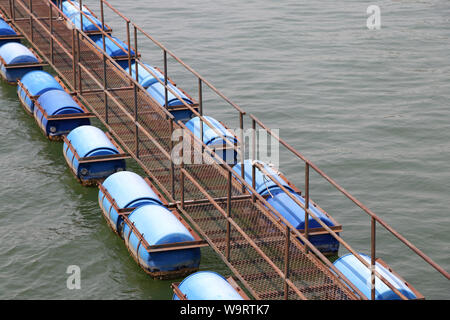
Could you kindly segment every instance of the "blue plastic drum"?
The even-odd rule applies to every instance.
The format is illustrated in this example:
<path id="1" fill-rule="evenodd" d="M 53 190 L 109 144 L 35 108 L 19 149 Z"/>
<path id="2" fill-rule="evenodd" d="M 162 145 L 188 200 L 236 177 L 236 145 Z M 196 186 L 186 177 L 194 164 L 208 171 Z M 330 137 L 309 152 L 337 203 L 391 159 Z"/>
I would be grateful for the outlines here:
<path id="1" fill-rule="evenodd" d="M 371 278 L 371 270 L 356 258 L 353 254 L 349 253 L 349 254 L 342 256 L 333 263 L 335 267 L 361 291 L 368 299 L 371 299 L 371 287 L 372 283 Z M 412 291 L 407 285 L 395 275 L 376 261 L 375 270 L 384 278 L 406 297 L 409 299 L 416 299 L 416 295 Z M 375 283 L 375 296 L 376 300 L 398 300 L 401 298 L 381 280 L 376 276 Z M 358 254 L 370 265 L 371 260 L 370 256 L 360 253 Z"/>
<path id="2" fill-rule="evenodd" d="M 78 127 L 73 130 L 68 134 L 67 139 L 80 158 L 87 157 L 111 155 L 119 154 L 118 150 L 102 130 L 96 127 L 87 125 Z M 124 159 L 104 161 L 98 161 L 90 163 L 84 163 L 80 164 L 74 155 L 71 149 L 64 142 L 63 151 L 64 155 L 69 166 L 81 181 L 89 181 L 103 179 L 118 171 L 124 171 L 126 167 L 125 161 Z"/>
<path id="3" fill-rule="evenodd" d="M 0 47 L 0 54 L 6 65 L 1 64 L 0 71 L 2 75 L 8 82 L 13 83 L 20 79 L 27 73 L 34 70 L 40 70 L 43 68 L 40 66 L 28 66 L 21 68 L 7 68 L 8 65 L 21 64 L 25 64 L 30 65 L 39 63 L 38 59 L 28 48 L 21 44 L 16 42 L 8 42 Z"/>
<path id="4" fill-rule="evenodd" d="M 128 171 L 124 171 L 111 174 L 102 184 L 102 185 L 116 202 L 118 209 L 131 208 L 135 208 L 147 204 L 153 204 L 162 205 L 161 199 L 159 197 L 150 187 L 144 179 L 136 173 Z M 123 219 L 113 207 L 108 199 L 104 195 L 100 189 L 99 191 L 98 198 L 100 206 L 114 231 L 116 231 L 120 236 L 122 233 Z"/>
<path id="5" fill-rule="evenodd" d="M 227 163 L 233 165 L 237 162 L 237 142 L 238 142 L 235 136 L 220 123 L 220 122 L 213 118 L 208 116 L 203 117 L 215 128 L 213 129 L 207 124 L 198 117 L 193 118 L 185 124 L 188 129 L 196 136 L 201 139 L 201 132 L 200 128 L 203 127 L 203 142 L 209 147 L 214 150 L 216 154 L 220 157 Z M 231 145 L 226 142 L 216 131 L 217 130 Z"/>
<path id="6" fill-rule="evenodd" d="M 163 82 L 164 82 L 164 75 L 155 68 L 154 68 L 147 64 L 145 64 L 145 67 L 152 71 L 156 76 L 157 77 L 154 76 L 148 71 L 139 63 L 133 63 L 131 66 L 131 74 L 134 80 L 136 77 L 136 66 L 137 64 L 138 76 L 138 81 L 143 87 L 147 89 L 150 86 L 159 81 L 156 79 L 158 79 Z M 129 73 L 130 71 L 129 69 L 127 65 L 126 72 Z"/>
<path id="7" fill-rule="evenodd" d="M 168 102 L 167 106 L 172 107 L 178 106 L 180 107 L 179 111 L 173 108 L 171 110 L 171 114 L 175 117 L 175 121 L 187 121 L 191 118 L 193 114 L 191 110 L 186 107 L 177 97 L 168 90 L 167 92 Z M 165 89 L 164 85 L 158 82 L 155 82 L 147 88 L 147 92 L 162 106 L 166 106 L 165 101 Z M 168 83 L 168 87 L 179 95 L 185 103 L 191 106 L 193 103 L 183 92 L 169 82 Z"/>
<path id="8" fill-rule="evenodd" d="M 185 278 L 178 286 L 179 290 L 186 296 L 187 300 L 244 300 L 239 294 L 227 281 L 224 277 L 217 273 L 209 271 L 199 271 Z M 173 300 L 180 300 L 174 293 Z"/>
<path id="9" fill-rule="evenodd" d="M 62 5 L 63 12 L 75 26 L 77 29 L 81 29 L 80 7 L 79 3 L 75 1 L 70 1 L 74 4 L 68 3 L 70 2 L 65 1 Z M 82 16 L 83 20 L 83 31 L 88 32 L 101 32 L 102 26 L 101 22 L 91 14 L 91 13 L 83 4 L 83 13 L 87 14 Z"/>
<path id="10" fill-rule="evenodd" d="M 278 185 L 274 182 L 268 177 L 263 174 L 256 166 L 255 168 L 255 190 L 261 195 L 265 195 L 272 191 L 272 190 L 279 189 Z M 248 159 L 244 161 L 244 177 L 246 182 L 252 187 L 252 159 Z M 266 164 L 260 161 L 258 162 L 264 165 L 265 170 L 271 174 L 282 186 L 293 192 L 292 188 L 271 168 Z M 239 162 L 232 168 L 236 175 L 242 177 L 241 172 L 241 163 Z"/>
<path id="11" fill-rule="evenodd" d="M 67 92 L 59 90 L 50 90 L 41 95 L 37 100 L 48 116 L 70 114 L 81 114 L 85 112 L 83 110 Z M 68 134 L 71 130 L 83 125 L 89 125 L 90 123 L 89 118 L 56 120 L 47 120 L 39 108 L 35 107 L 34 110 L 34 117 L 43 131 L 48 137 L 53 138 L 64 134 Z"/>
<path id="12" fill-rule="evenodd" d="M 10 24 L 9 24 L 2 19 L 0 17 L 0 36 L 3 37 L 12 37 L 9 39 L 0 39 L 0 46 L 2 46 L 4 44 L 11 42 L 20 42 L 20 39 L 14 39 L 13 37 L 17 36 L 17 34 Z"/>
<path id="13" fill-rule="evenodd" d="M 122 41 L 116 37 L 112 37 L 113 41 L 108 37 L 105 37 L 105 41 L 106 53 L 111 57 L 115 59 L 120 59 L 116 61 L 122 68 L 127 69 L 128 67 L 128 59 L 123 59 L 128 57 L 128 46 Z M 99 47 L 103 50 L 103 39 L 101 35 L 93 36 L 91 38 L 96 44 Z M 133 57 L 135 53 L 132 49 L 130 52 L 132 57 Z M 132 64 L 134 63 L 134 59 L 131 59 Z"/>
<path id="14" fill-rule="evenodd" d="M 194 237 L 190 233 L 186 227 L 167 209 L 160 205 L 150 204 L 146 204 L 134 210 L 128 217 L 130 221 L 140 233 L 150 246 L 182 242 L 195 241 Z M 199 267 L 201 253 L 200 248 L 184 249 L 149 253 L 142 244 L 139 245 L 139 239 L 131 230 L 126 223 L 124 224 L 123 233 L 123 237 L 127 246 L 135 257 L 137 258 L 141 267 L 150 273 L 163 275 L 187 269 L 195 269 Z"/>
<path id="15" fill-rule="evenodd" d="M 22 84 L 31 96 L 39 96 L 46 92 L 50 90 L 59 90 L 64 91 L 63 87 L 57 82 L 55 78 L 48 73 L 44 71 L 37 70 L 29 72 L 21 79 Z M 30 99 L 30 97 L 26 95 L 25 91 L 20 87 L 18 87 L 18 96 L 22 103 L 30 113 L 34 113 L 34 101 Z"/>
<path id="16" fill-rule="evenodd" d="M 270 192 L 267 202 L 291 224 L 298 230 L 305 230 L 305 210 L 293 200 L 290 196 L 280 189 L 275 189 Z M 325 233 L 327 234 L 311 235 L 309 236 L 309 240 L 319 251 L 328 253 L 329 254 L 336 254 L 339 249 L 339 243 L 331 234 Z M 332 227 L 334 224 L 322 211 L 318 209 L 310 202 L 309 209 L 323 222 L 328 226 Z M 313 217 L 309 216 L 308 223 L 308 229 L 317 228 L 323 228 Z M 305 205 L 305 199 L 296 193 L 291 193 L 301 204 Z"/>

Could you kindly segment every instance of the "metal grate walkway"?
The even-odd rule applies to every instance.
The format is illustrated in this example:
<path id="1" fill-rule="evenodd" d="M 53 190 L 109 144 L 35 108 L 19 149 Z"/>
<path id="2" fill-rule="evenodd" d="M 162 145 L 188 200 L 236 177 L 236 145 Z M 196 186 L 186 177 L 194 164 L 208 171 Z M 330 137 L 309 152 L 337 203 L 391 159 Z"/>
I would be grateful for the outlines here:
<path id="1" fill-rule="evenodd" d="M 115 61 L 94 44 L 87 34 L 75 28 L 51 0 L 0 0 L 0 7 L 4 14 L 57 73 L 67 86 L 105 126 L 146 172 L 155 186 L 160 190 L 172 207 L 177 208 L 219 255 L 255 299 L 357 299 L 364 298 L 341 274 L 330 270 L 331 263 L 305 240 L 306 245 L 299 241 L 302 236 L 297 230 L 281 221 L 261 197 L 253 197 L 232 174 L 228 166 L 219 164 L 188 164 L 174 165 L 170 158 L 173 145 L 171 139 L 173 131 L 183 127 L 182 122 L 175 122 L 172 115 L 155 101 L 138 82 L 117 65 Z M 136 39 L 137 26 L 133 25 Z M 127 21 L 128 33 L 130 25 Z"/>

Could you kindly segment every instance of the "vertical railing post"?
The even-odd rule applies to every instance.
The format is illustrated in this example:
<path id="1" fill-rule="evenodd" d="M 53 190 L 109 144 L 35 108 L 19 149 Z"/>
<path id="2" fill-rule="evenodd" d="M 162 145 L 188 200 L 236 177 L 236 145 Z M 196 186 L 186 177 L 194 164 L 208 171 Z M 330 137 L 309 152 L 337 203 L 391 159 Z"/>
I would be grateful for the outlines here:
<path id="1" fill-rule="evenodd" d="M 231 224 L 229 220 L 231 217 L 231 184 L 232 180 L 231 171 L 228 170 L 227 185 L 227 212 L 226 210 L 227 218 L 226 241 L 226 250 L 225 255 L 228 262 L 230 260 L 230 256 L 231 236 Z"/>
<path id="2" fill-rule="evenodd" d="M 73 81 L 73 85 L 75 92 L 77 89 L 77 83 L 76 64 L 76 56 L 75 37 L 75 28 L 73 28 L 72 31 L 72 58 L 73 62 L 72 67 Z"/>
<path id="3" fill-rule="evenodd" d="M 131 42 L 130 25 L 130 21 L 128 20 L 126 20 L 127 42 L 128 58 L 128 65 L 130 77 L 132 75 L 131 64 Z"/>
<path id="4" fill-rule="evenodd" d="M 200 139 L 202 143 L 201 144 L 201 150 L 202 158 L 203 160 L 203 155 L 204 149 L 203 145 L 204 137 L 203 123 L 202 119 L 203 115 L 203 98 L 202 81 L 199 77 L 198 79 L 198 92 L 199 106 L 200 122 Z"/>
<path id="5" fill-rule="evenodd" d="M 11 19 L 15 20 L 14 19 L 14 9 L 13 0 L 9 0 L 10 15 Z"/>
<path id="6" fill-rule="evenodd" d="M 106 64 L 107 59 L 105 53 L 102 54 L 103 62 L 103 85 L 104 95 L 105 117 L 105 122 L 108 123 L 109 121 L 109 108 L 107 90 L 108 90 L 107 73 L 107 67 L 106 69 L 107 63 Z M 105 23 L 104 10 L 104 4 L 103 0 L 100 0 L 100 7 L 101 21 L 102 27 L 103 27 Z M 106 43 L 105 34 L 106 33 L 102 32 L 102 37 L 103 51 L 106 52 Z"/>
<path id="7" fill-rule="evenodd" d="M 252 187 L 255 191 L 256 183 L 256 169 L 255 165 L 256 157 L 256 122 L 253 118 L 252 120 L 252 154 L 251 158 L 252 162 Z M 256 201 L 256 197 L 254 193 L 252 191 L 252 201 L 254 202 Z"/>
<path id="8" fill-rule="evenodd" d="M 79 87 L 78 85 L 79 93 L 82 94 L 82 79 L 81 60 L 81 56 L 80 37 L 80 33 L 79 29 L 76 29 L 77 37 L 77 48 L 78 56 L 77 54 L 78 68 L 78 79 Z"/>
<path id="9" fill-rule="evenodd" d="M 285 233 L 286 231 L 285 238 L 285 242 L 284 263 L 284 274 L 285 278 L 284 287 L 284 299 L 288 301 L 289 295 L 289 286 L 287 282 L 287 281 L 289 277 L 290 267 L 289 269 L 290 257 L 289 253 L 290 251 L 290 229 L 288 225 L 286 225 L 285 228 Z"/>
<path id="10" fill-rule="evenodd" d="M 309 198 L 310 200 L 309 194 L 310 190 L 309 185 L 309 163 L 305 162 L 305 210 L 305 215 L 304 220 L 305 218 L 304 225 L 304 234 L 306 239 L 309 240 L 309 215 L 308 211 L 309 207 Z M 305 251 L 308 252 L 309 250 L 307 246 L 305 244 Z"/>
<path id="11" fill-rule="evenodd" d="M 139 82 L 139 78 L 138 63 L 137 64 L 138 56 L 138 44 L 137 29 L 136 25 L 133 24 L 134 30 L 134 40 L 135 58 L 135 66 L 136 82 Z M 131 66 L 130 68 L 130 76 L 131 74 Z"/>
<path id="12" fill-rule="evenodd" d="M 83 7 L 83 0 L 79 0 L 79 4 L 80 16 L 80 28 L 83 32 L 84 31 L 83 18 L 83 13 L 82 15 Z M 102 27 L 103 29 L 103 24 Z"/>
<path id="13" fill-rule="evenodd" d="M 168 91 L 167 87 L 168 81 L 168 73 L 167 58 L 167 54 L 166 50 L 163 51 L 164 69 L 164 77 L 165 95 L 165 105 L 166 109 L 168 105 Z"/>
<path id="14" fill-rule="evenodd" d="M 376 296 L 375 295 L 375 281 L 376 281 L 375 277 L 375 273 L 376 253 L 376 221 L 374 217 L 372 217 L 371 220 L 371 300 L 375 300 Z"/>
<path id="15" fill-rule="evenodd" d="M 172 141 L 173 136 L 174 126 L 174 122 L 173 118 L 170 118 L 169 121 L 170 130 L 171 136 L 169 142 L 170 153 L 171 157 L 170 162 L 170 172 L 171 190 L 171 194 L 173 199 L 175 200 L 175 176 L 174 159 L 172 159 L 173 143 L 173 139 Z"/>
<path id="16" fill-rule="evenodd" d="M 54 51 L 53 32 L 53 8 L 51 4 L 49 2 L 49 10 L 50 28 L 50 35 L 51 33 L 50 40 L 50 59 L 52 64 L 54 64 Z"/>
<path id="17" fill-rule="evenodd" d="M 181 208 L 184 209 L 184 197 L 185 199 L 184 190 L 184 165 L 184 131 L 182 135 L 181 135 L 179 140 L 181 144 L 180 155 L 181 159 L 180 166 L 180 183 L 181 193 L 180 197 L 181 201 Z"/>
<path id="18" fill-rule="evenodd" d="M 29 21 L 30 19 L 30 25 L 31 41 L 34 41 L 34 37 L 33 22 L 32 17 L 33 11 L 32 0 L 29 0 L 29 4 L 30 16 Z"/>
<path id="19" fill-rule="evenodd" d="M 240 152 L 241 174 L 242 179 L 245 181 L 244 161 L 245 154 L 245 150 L 244 131 L 244 122 L 243 115 L 244 115 L 240 110 L 239 114 L 240 130 L 240 138 L 241 148 Z M 246 191 L 245 190 L 245 188 L 243 184 L 242 186 L 242 192 Z"/>
<path id="20" fill-rule="evenodd" d="M 136 157 L 139 158 L 139 138 L 138 119 L 138 90 L 137 86 L 135 82 L 133 82 L 134 96 L 134 110 L 135 130 L 135 149 Z"/>

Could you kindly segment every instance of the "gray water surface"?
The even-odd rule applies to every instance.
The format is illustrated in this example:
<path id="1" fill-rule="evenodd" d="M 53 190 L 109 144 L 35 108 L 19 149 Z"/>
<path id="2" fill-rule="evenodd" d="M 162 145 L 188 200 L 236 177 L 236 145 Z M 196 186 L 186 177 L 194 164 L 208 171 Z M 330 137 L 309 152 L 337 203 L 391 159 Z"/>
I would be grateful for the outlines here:
<path id="1" fill-rule="evenodd" d="M 246 110 L 254 114 L 271 128 L 280 129 L 280 135 L 424 252 L 446 269 L 450 269 L 450 79 L 450 2 L 446 0 L 424 1 L 302 1 L 298 0 L 272 1 L 203 1 L 197 0 L 175 1 L 109 1 Z M 121 241 L 108 227 L 97 204 L 97 189 L 83 187 L 74 179 L 63 158 L 62 145 L 45 139 L 32 118 L 25 114 L 18 101 L 15 88 L 2 83 L 0 91 L 0 175 L 2 182 L 0 197 L 0 299 L 171 299 L 170 281 L 151 280 L 136 264 Z M 428 299 L 450 299 L 450 283 L 388 233 L 377 228 L 377 253 Z M 367 216 L 321 181 L 317 175 L 311 175 L 311 197 L 329 212 L 344 228 L 342 235 L 355 249 L 369 254 L 370 220 Z M 287 154 L 282 154 L 280 170 L 303 189 L 303 167 Z M 211 249 L 203 249 L 201 268 L 229 275 L 229 271 Z M 366 9 L 372 3 L 381 8 L 381 30 L 368 30 Z M 81 290 L 69 290 L 66 286 L 68 265 L 78 265 L 81 269 Z M 234 115 L 214 103 L 206 103 L 206 113 L 233 125 Z M 146 43 L 142 48 L 144 62 L 162 67 L 160 51 Z M 197 87 L 174 66 L 172 77 L 195 97 Z M 124 25 L 111 21 L 115 35 L 125 40 Z M 83 2 L 95 9 L 99 4 L 92 0 Z M 140 170 L 129 160 L 130 170 Z"/>

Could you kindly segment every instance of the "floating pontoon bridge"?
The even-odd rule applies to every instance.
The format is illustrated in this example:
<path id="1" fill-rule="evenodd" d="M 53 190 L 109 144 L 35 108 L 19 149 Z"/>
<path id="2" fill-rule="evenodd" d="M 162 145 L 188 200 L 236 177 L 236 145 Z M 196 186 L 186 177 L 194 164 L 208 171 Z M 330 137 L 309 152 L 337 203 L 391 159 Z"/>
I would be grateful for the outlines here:
<path id="1" fill-rule="evenodd" d="M 83 119 L 94 114 L 111 134 L 102 140 L 113 154 L 100 157 L 126 157 L 125 151 L 139 164 L 148 176 L 140 185 L 151 200 L 141 204 L 133 194 L 128 197 L 136 204 L 121 203 L 121 199 L 128 196 L 125 192 L 116 194 L 113 183 L 114 176 L 131 178 L 130 173 L 116 172 L 99 185 L 99 202 L 107 222 L 122 238 L 138 264 L 152 276 L 163 277 L 173 271 L 178 276 L 196 271 L 200 260 L 199 248 L 207 243 L 233 272 L 235 279 L 226 280 L 213 273 L 195 273 L 180 283 L 173 283 L 175 299 L 197 298 L 205 281 L 214 281 L 213 293 L 202 298 L 221 296 L 217 290 L 225 290 L 227 297 L 265 299 L 423 299 L 422 295 L 376 255 L 376 227 L 385 229 L 449 280 L 450 274 L 443 269 L 255 117 L 239 107 L 184 62 L 106 1 L 100 0 L 100 13 L 96 15 L 80 1 L 18 0 L 0 0 L 4 32 L 0 39 L 6 41 L 0 49 L 7 45 L 13 48 L 0 54 L 4 79 L 12 84 L 17 72 L 25 67 L 31 72 L 42 67 L 41 57 L 58 75 L 62 89 L 50 78 L 48 88 L 30 86 L 31 77 L 22 75 L 19 84 L 19 96 L 29 113 L 33 111 L 47 136 L 54 136 L 60 129 L 46 125 L 50 121 L 65 117 L 49 111 L 69 107 L 72 119 L 79 118 L 74 112 L 84 113 Z M 357 252 L 340 237 L 346 231 L 310 198 L 311 169 L 367 214 L 371 243 L 365 254 Z M 262 130 L 280 143 L 282 150 L 295 157 L 296 164 L 304 173 L 304 191 L 300 190 L 286 177 L 257 160 L 256 128 Z M 205 89 L 229 107 L 242 134 L 236 137 L 222 124 L 205 115 Z M 76 146 L 69 131 L 88 123 L 78 123 L 72 128 L 62 127 L 60 136 L 65 142 L 66 159 L 77 177 L 79 160 L 94 161 L 85 158 L 84 146 Z M 195 99 L 169 78 L 169 59 L 194 77 Z M 163 62 L 161 69 L 149 62 L 145 63 L 140 51 L 142 40 L 155 45 Z M 331 239 L 335 246 L 350 252 L 333 263 L 325 255 L 331 246 L 321 247 L 315 242 L 319 237 Z M 171 153 L 174 148 L 172 136 L 176 129 L 184 129 L 189 135 L 180 137 L 180 142 L 195 141 L 179 151 L 181 163 L 174 164 Z M 173 221 L 165 231 L 172 242 L 163 243 L 156 237 L 155 216 L 160 221 Z M 251 158 L 244 166 L 243 131 L 253 129 Z M 113 36 L 114 30 L 104 22 L 106 14 L 114 15 L 114 27 L 122 23 L 127 37 L 123 41 Z M 168 261 L 177 264 L 176 252 L 188 253 L 185 265 L 174 268 L 164 264 Z M 185 160 L 200 149 L 209 161 L 200 164 Z M 258 178 L 270 183 L 272 192 L 259 191 Z M 33 46 L 34 52 L 25 50 L 18 42 L 22 36 Z M 110 173 L 124 169 L 120 166 L 108 169 Z M 155 254 L 168 259 L 157 260 Z M 46 76 L 35 72 L 36 77 Z M 140 183 L 130 182 L 134 187 Z"/>

